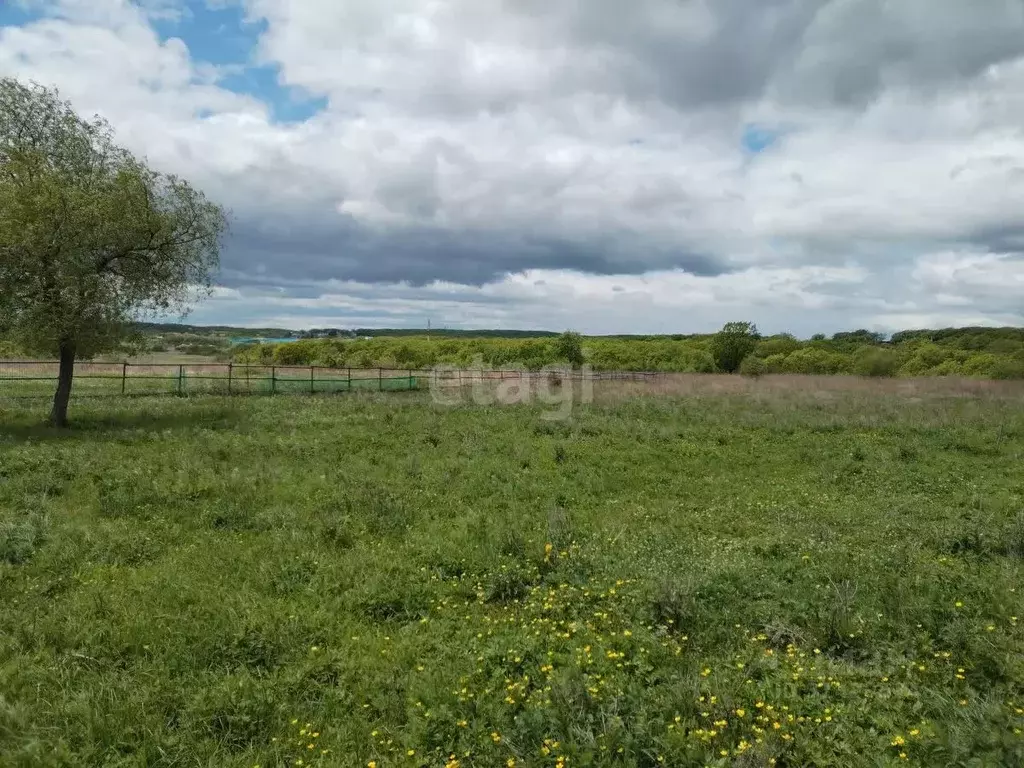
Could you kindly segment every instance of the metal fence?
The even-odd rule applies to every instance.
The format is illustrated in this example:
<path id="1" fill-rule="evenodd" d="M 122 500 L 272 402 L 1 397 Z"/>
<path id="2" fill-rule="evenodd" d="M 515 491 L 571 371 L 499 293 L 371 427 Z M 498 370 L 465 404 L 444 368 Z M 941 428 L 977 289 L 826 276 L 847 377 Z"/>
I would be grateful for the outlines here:
<path id="1" fill-rule="evenodd" d="M 486 370 L 363 368 L 333 368 L 317 366 L 287 366 L 223 363 L 104 363 L 81 361 L 75 365 L 73 395 L 95 395 L 226 394 L 230 395 L 304 393 L 308 394 L 365 391 L 409 391 L 433 386 L 450 387 L 468 386 L 477 382 L 526 381 L 543 379 L 580 380 L 586 376 L 593 381 L 624 380 L 649 380 L 658 374 L 641 372 L 623 372 Z M 47 396 L 53 393 L 58 378 L 59 364 L 52 361 L 0 361 L 0 396 Z"/>

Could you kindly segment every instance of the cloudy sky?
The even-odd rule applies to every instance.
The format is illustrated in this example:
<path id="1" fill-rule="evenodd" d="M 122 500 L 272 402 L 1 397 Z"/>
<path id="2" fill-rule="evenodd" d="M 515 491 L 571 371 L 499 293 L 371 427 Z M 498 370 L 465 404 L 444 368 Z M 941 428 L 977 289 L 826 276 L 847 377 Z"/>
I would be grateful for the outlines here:
<path id="1" fill-rule="evenodd" d="M 862 327 L 878 330 L 972 324 L 1024 325 L 1024 0 L 136 0 L 0 0 L 0 73 L 55 85 L 83 112 L 105 115 L 121 141 L 159 168 L 186 176 L 234 213 L 215 296 L 195 310 L 190 321 L 294 327 L 329 326 L 573 328 L 588 332 L 703 332 L 738 319 L 755 321 L 764 331 L 806 334 Z"/>

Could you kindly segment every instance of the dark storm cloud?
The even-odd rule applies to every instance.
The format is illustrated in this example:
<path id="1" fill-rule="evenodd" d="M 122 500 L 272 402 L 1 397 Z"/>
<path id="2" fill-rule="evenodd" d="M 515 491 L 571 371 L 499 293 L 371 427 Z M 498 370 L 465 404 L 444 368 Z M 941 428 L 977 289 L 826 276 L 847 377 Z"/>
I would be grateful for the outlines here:
<path id="1" fill-rule="evenodd" d="M 417 286 L 437 280 L 479 286 L 509 274 L 534 269 L 563 269 L 598 274 L 640 274 L 651 269 L 680 268 L 695 275 L 710 276 L 727 272 L 727 267 L 709 256 L 652 246 L 638 238 L 633 241 L 621 238 L 599 242 L 495 232 L 454 232 L 437 228 L 381 229 L 363 226 L 339 215 L 326 213 L 321 217 L 294 219 L 280 218 L 271 223 L 243 219 L 236 222 L 222 259 L 226 285 L 236 286 L 249 283 L 245 275 L 276 284 L 295 278 L 311 281 L 338 280 L 371 283 L 405 282 Z"/>
<path id="2" fill-rule="evenodd" d="M 932 89 L 979 75 L 989 67 L 1024 55 L 1024 4 L 1019 0 L 898 0 L 835 0 L 807 4 L 793 3 L 789 5 L 815 8 L 800 37 L 791 42 L 789 54 L 780 58 L 772 77 L 773 95 L 783 99 L 851 105 L 864 104 L 888 88 Z"/>
<path id="3" fill-rule="evenodd" d="M 585 44 L 612 51 L 617 68 L 610 80 L 626 97 L 657 98 L 678 107 L 704 106 L 760 97 L 776 69 L 790 58 L 794 49 L 822 3 L 781 0 L 722 0 L 707 4 L 707 19 L 695 11 L 698 4 L 684 1 L 642 0 L 630 4 L 630 11 L 624 19 L 620 0 L 596 0 L 585 3 L 574 3 L 568 26 L 569 34 Z"/>
<path id="4" fill-rule="evenodd" d="M 977 230 L 966 240 L 965 245 L 985 250 L 992 253 L 1015 254 L 1024 254 L 1024 217 L 1020 222 L 1006 224 L 1001 226 Z"/>
<path id="5" fill-rule="evenodd" d="M 1024 55 L 1024 3 L 1020 0 L 760 0 L 718 0 L 704 4 L 693 0 L 635 0 L 624 15 L 621 0 L 513 0 L 508 7 L 535 20 L 539 36 L 552 46 L 574 44 L 584 53 L 577 63 L 565 66 L 568 72 L 591 69 L 590 88 L 632 99 L 657 99 L 679 108 L 699 108 L 771 96 L 794 102 L 863 104 L 890 86 L 930 88 L 954 79 L 974 77 L 990 66 Z"/>

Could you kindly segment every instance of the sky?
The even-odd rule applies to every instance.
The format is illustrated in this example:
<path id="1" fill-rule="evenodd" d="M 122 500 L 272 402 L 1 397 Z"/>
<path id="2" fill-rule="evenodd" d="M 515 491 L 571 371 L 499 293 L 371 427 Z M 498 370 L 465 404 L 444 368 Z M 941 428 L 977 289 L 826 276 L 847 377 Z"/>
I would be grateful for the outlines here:
<path id="1" fill-rule="evenodd" d="M 970 325 L 1024 325 L 1024 0 L 288 0 L 0 0 L 0 74 L 55 86 L 84 114 L 100 113 L 114 125 L 118 140 L 160 170 L 182 175 L 232 212 L 215 293 L 192 313 L 188 322 L 281 327 L 415 327 L 573 329 L 589 333 L 696 333 L 736 320 L 754 321 L 763 332 L 813 333 Z"/>

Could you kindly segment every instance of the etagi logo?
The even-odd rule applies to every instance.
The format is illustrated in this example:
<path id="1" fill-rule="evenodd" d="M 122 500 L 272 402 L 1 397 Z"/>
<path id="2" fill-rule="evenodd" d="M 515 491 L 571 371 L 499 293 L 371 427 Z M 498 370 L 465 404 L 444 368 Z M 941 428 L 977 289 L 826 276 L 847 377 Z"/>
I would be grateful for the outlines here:
<path id="1" fill-rule="evenodd" d="M 548 366 L 536 371 L 519 368 L 510 368 L 500 371 L 484 369 L 482 359 L 478 358 L 471 367 L 438 366 L 431 370 L 430 383 L 431 398 L 436 405 L 452 407 L 469 404 L 484 406 L 499 405 L 523 405 L 536 403 L 549 408 L 540 415 L 542 419 L 553 421 L 565 420 L 571 417 L 575 404 L 590 404 L 593 400 L 594 373 L 589 365 L 576 369 L 565 366 Z"/>

